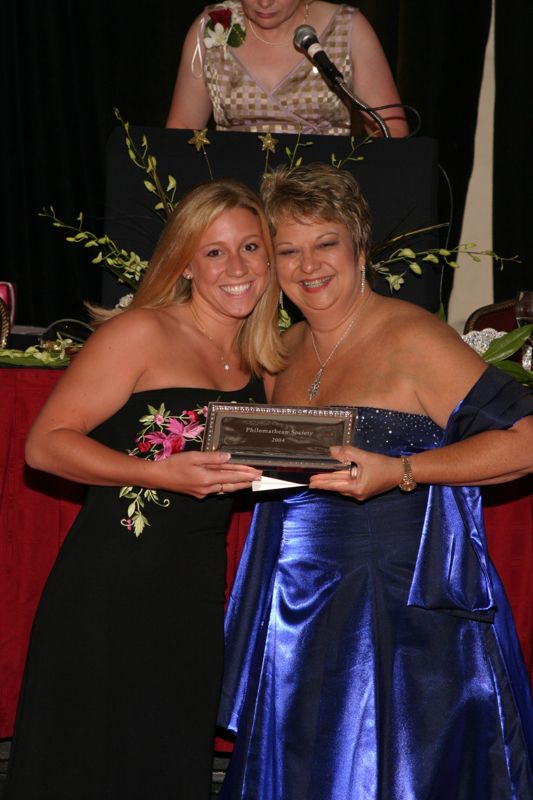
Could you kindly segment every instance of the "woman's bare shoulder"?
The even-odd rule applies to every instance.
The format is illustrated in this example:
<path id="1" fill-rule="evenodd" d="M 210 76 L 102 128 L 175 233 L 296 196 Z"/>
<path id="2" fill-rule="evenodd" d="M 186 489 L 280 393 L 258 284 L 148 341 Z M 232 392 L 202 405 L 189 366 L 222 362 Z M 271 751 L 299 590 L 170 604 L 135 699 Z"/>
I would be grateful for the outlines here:
<path id="1" fill-rule="evenodd" d="M 136 308 L 132 309 L 128 309 L 110 318 L 97 329 L 107 336 L 117 335 L 121 333 L 129 333 L 133 335 L 142 335 L 148 331 L 153 331 L 160 326 L 160 310 L 148 308 Z"/>
<path id="2" fill-rule="evenodd" d="M 314 0 L 309 7 L 311 10 L 309 22 L 320 32 L 324 30 L 329 24 L 341 11 L 341 5 L 323 0 Z M 345 6 L 354 13 L 356 13 L 356 9 L 349 6 Z"/>
<path id="3" fill-rule="evenodd" d="M 287 349 L 289 357 L 301 343 L 303 339 L 307 325 L 303 320 L 292 325 L 288 330 L 283 333 L 283 342 Z"/>
<path id="4" fill-rule="evenodd" d="M 368 309 L 372 317 L 379 318 L 383 317 L 393 319 L 399 322 L 405 322 L 409 321 L 421 324 L 434 318 L 437 318 L 435 314 L 409 301 L 404 300 L 395 295 L 381 295 L 374 291 L 371 294 L 371 300 L 367 303 Z"/>
<path id="5" fill-rule="evenodd" d="M 465 344 L 458 332 L 438 315 L 410 302 L 394 298 L 380 297 L 375 314 L 376 334 L 390 341 L 397 352 L 402 354 L 402 359 L 419 361 L 429 359 L 431 354 L 441 361 L 449 359 L 473 362 L 478 362 L 479 358 L 471 348 Z"/>
<path id="6" fill-rule="evenodd" d="M 430 311 L 414 303 L 407 301 L 395 296 L 385 296 L 374 294 L 374 301 L 378 308 L 378 313 L 386 317 L 393 319 L 399 324 L 413 324 L 422 326 L 445 325 L 439 318 L 437 314 Z"/>
<path id="7" fill-rule="evenodd" d="M 141 308 L 127 310 L 112 317 L 100 325 L 89 338 L 85 346 L 90 351 L 107 349 L 142 350 L 146 347 L 150 347 L 164 335 L 164 323 L 159 309 L 150 309 Z"/>

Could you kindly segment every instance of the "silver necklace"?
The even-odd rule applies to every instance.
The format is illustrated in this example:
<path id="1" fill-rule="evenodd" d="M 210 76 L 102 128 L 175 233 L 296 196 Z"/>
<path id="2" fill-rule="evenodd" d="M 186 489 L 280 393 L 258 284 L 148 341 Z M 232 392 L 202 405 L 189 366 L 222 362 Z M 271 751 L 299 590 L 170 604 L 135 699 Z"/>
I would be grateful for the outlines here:
<path id="1" fill-rule="evenodd" d="M 289 43 L 287 41 L 279 42 L 271 42 L 261 37 L 256 31 L 251 20 L 247 18 L 247 22 L 253 35 L 254 35 L 256 39 L 268 45 L 273 46 L 285 46 Z M 306 0 L 305 5 L 305 11 L 303 24 L 307 23 L 309 12 L 309 0 Z M 292 39 L 292 33 L 291 36 Z"/>
<path id="2" fill-rule="evenodd" d="M 219 353 L 219 356 L 223 366 L 224 371 L 228 372 L 231 368 L 231 366 L 227 359 L 224 357 L 222 349 L 217 343 L 207 332 L 201 325 L 198 320 L 191 306 L 190 309 L 194 324 L 197 329 L 215 346 Z"/>
<path id="3" fill-rule="evenodd" d="M 361 312 L 370 292 L 364 298 L 361 304 L 355 313 L 347 327 L 334 345 L 325 361 L 321 360 L 314 335 L 310 326 L 309 328 L 313 347 L 320 367 L 314 379 L 308 389 L 308 399 L 311 400 L 319 393 L 322 377 L 327 365 L 335 354 L 339 347 L 348 336 Z"/>

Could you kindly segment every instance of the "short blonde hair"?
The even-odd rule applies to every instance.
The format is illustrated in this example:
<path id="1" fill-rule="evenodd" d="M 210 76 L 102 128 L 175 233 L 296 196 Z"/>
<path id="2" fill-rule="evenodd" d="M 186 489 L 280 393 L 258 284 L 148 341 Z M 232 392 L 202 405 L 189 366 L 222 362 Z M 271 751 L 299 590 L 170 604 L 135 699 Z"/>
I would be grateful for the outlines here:
<path id="1" fill-rule="evenodd" d="M 290 170 L 286 167 L 280 167 L 262 177 L 261 194 L 272 233 L 275 234 L 276 227 L 280 220 L 289 218 L 299 222 L 313 220 L 321 220 L 339 223 L 345 225 L 351 235 L 356 255 L 362 253 L 366 256 L 370 251 L 372 223 L 368 205 L 355 178 L 346 170 L 323 163 L 314 163 Z"/>
<path id="2" fill-rule="evenodd" d="M 189 262 L 197 250 L 202 236 L 207 229 L 223 212 L 233 209 L 246 209 L 258 218 L 269 263 L 273 261 L 272 243 L 268 225 L 261 201 L 252 190 L 240 182 L 229 179 L 201 184 L 181 199 L 170 216 L 158 241 L 144 277 L 128 308 L 159 308 L 176 302 L 185 303 L 191 299 L 191 281 L 186 279 L 183 274 Z M 267 289 L 242 327 L 239 339 L 239 344 L 244 362 L 255 375 L 265 370 L 272 373 L 278 372 L 284 365 L 283 349 L 277 323 L 277 309 L 279 289 L 274 269 L 270 269 Z M 126 309 L 107 310 L 89 306 L 93 320 L 97 324 Z"/>

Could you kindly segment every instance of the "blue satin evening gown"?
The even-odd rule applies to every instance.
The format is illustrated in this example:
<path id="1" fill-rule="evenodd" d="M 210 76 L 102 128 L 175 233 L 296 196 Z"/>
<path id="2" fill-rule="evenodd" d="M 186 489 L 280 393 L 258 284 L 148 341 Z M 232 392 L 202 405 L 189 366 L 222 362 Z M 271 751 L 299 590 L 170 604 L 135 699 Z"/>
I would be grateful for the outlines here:
<path id="1" fill-rule="evenodd" d="M 226 623 L 227 661 L 220 721 L 238 734 L 221 799 L 234 800 L 532 800 L 533 713 L 528 683 L 506 597 L 484 549 L 482 514 L 478 488 L 419 487 L 410 495 L 396 489 L 362 503 L 331 493 L 295 489 L 259 503 L 235 583 Z M 533 399 L 491 368 L 454 414 L 445 432 L 425 416 L 373 408 L 358 408 L 356 444 L 362 448 L 391 455 L 410 454 L 470 435 L 481 428 L 506 427 L 533 409 Z M 480 405 L 490 409 L 485 417 L 479 414 Z"/>

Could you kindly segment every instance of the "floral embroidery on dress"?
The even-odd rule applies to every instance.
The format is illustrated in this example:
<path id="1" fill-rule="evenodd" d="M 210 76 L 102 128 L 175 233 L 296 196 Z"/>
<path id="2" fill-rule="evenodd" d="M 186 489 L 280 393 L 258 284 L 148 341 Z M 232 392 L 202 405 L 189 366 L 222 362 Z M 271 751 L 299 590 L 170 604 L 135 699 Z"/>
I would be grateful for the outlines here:
<path id="1" fill-rule="evenodd" d="M 204 44 L 207 49 L 221 46 L 225 48 L 228 45 L 235 48 L 241 46 L 246 38 L 246 34 L 244 26 L 244 16 L 240 3 L 233 0 L 227 0 L 216 5 L 212 10 L 208 12 L 208 19 L 205 25 L 204 32 Z"/>
<path id="2" fill-rule="evenodd" d="M 202 442 L 207 410 L 207 406 L 199 406 L 192 410 L 185 410 L 178 416 L 172 415 L 162 403 L 158 409 L 150 405 L 147 406 L 149 413 L 140 418 L 139 422 L 143 425 L 135 440 L 135 447 L 127 451 L 129 455 L 156 461 L 163 460 L 184 450 L 188 442 Z M 122 486 L 118 497 L 130 500 L 126 517 L 121 520 L 121 524 L 138 537 L 150 523 L 143 511 L 146 502 L 153 502 L 161 507 L 167 507 L 171 504 L 169 498 L 160 501 L 157 490 L 128 486 Z"/>

